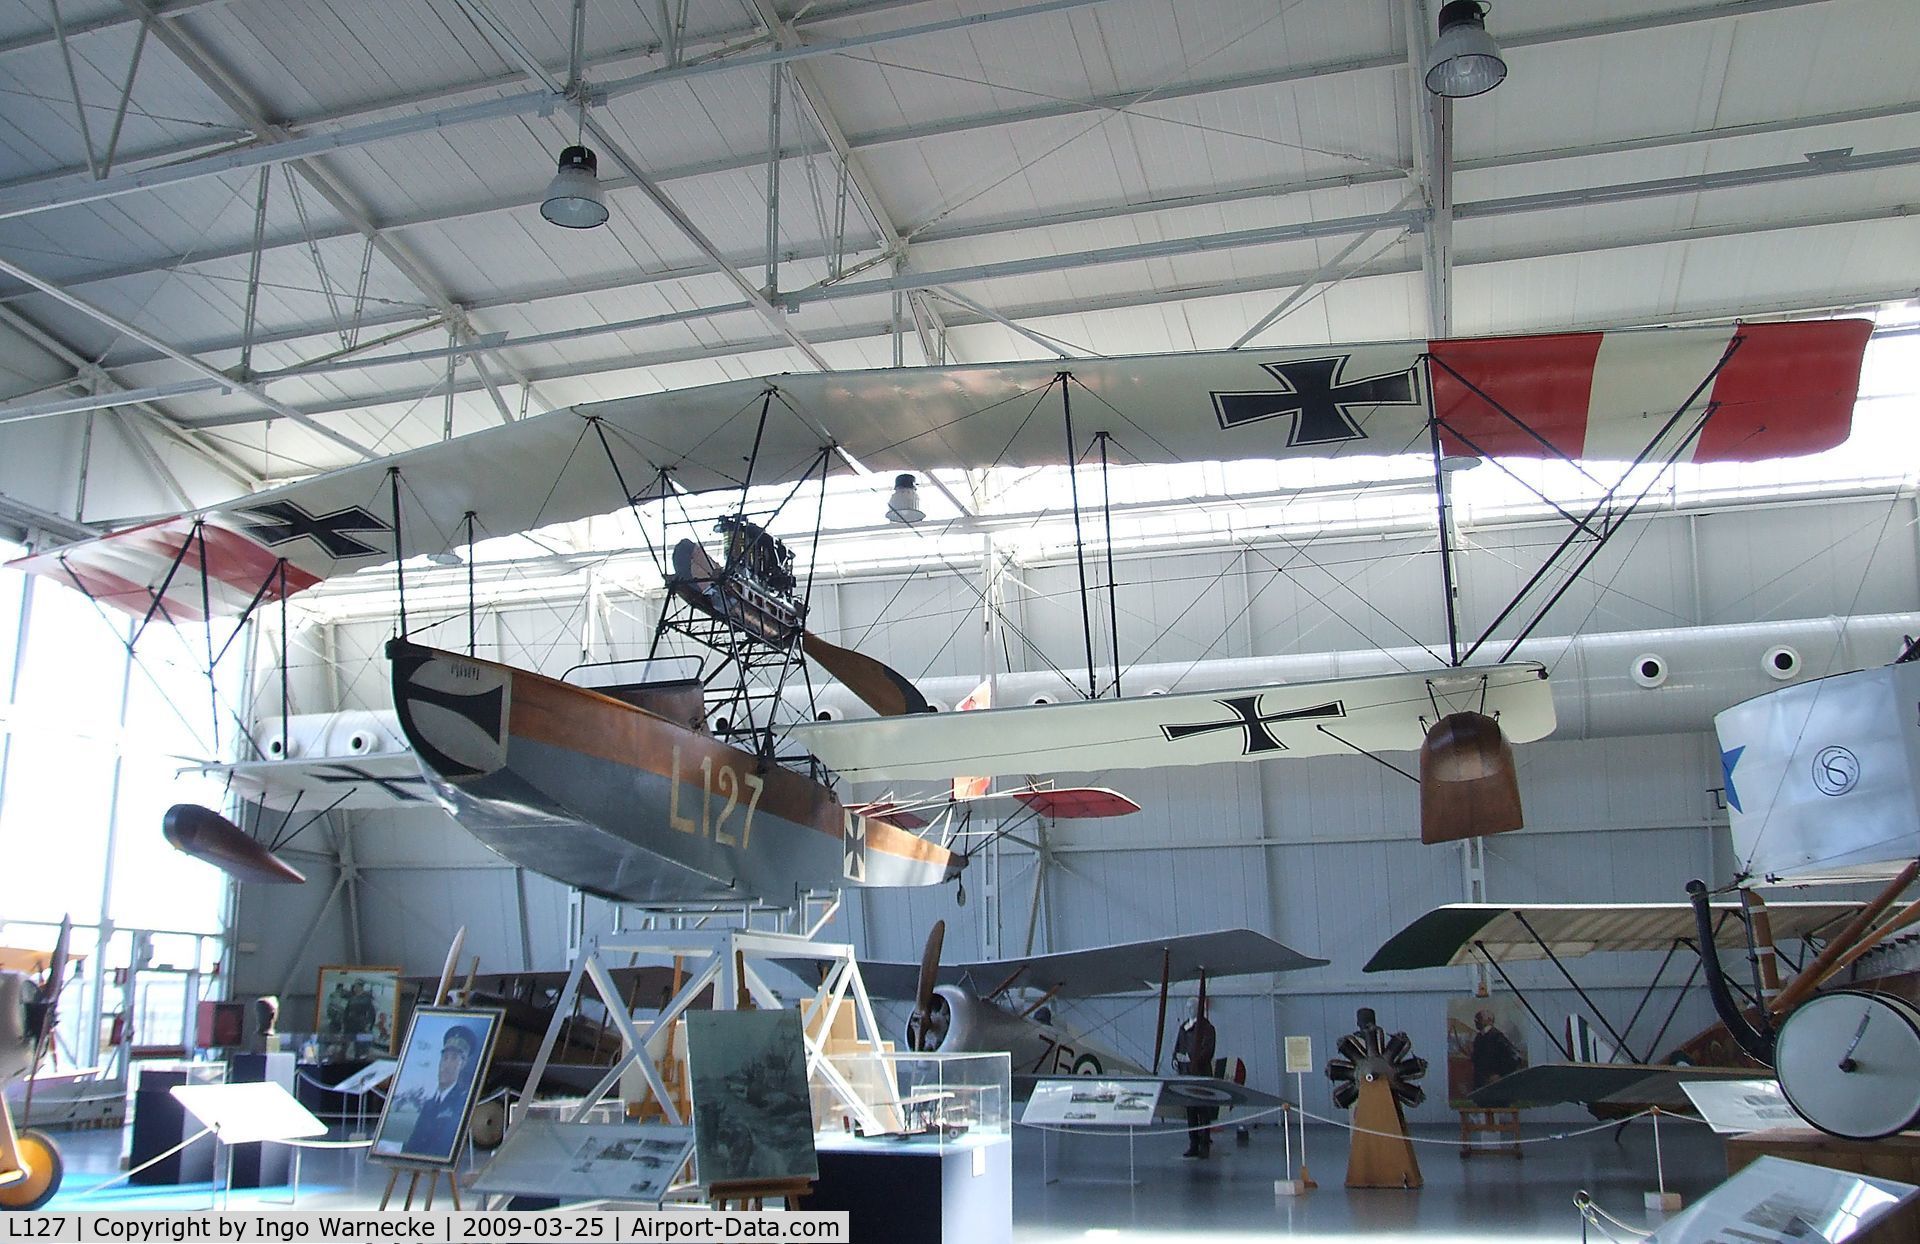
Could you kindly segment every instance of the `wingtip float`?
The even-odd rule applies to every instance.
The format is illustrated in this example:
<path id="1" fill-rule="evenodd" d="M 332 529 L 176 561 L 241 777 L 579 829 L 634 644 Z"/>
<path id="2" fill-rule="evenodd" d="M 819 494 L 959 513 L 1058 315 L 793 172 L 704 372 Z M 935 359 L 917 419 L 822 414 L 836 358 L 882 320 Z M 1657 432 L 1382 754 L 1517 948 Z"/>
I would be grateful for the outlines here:
<path id="1" fill-rule="evenodd" d="M 239 880 L 272 884 L 303 884 L 306 879 L 303 874 L 286 863 L 232 822 L 210 809 L 194 804 L 177 804 L 168 809 L 163 818 L 163 835 L 170 844 L 183 853 L 211 864 Z"/>

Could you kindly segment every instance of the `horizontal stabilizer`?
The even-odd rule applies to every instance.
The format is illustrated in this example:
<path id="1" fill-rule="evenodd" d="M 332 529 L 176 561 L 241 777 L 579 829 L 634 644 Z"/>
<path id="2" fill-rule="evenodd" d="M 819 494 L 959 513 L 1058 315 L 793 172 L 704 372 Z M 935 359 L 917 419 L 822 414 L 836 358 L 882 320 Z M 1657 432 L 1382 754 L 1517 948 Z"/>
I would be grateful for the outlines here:
<path id="1" fill-rule="evenodd" d="M 1471 709 L 1497 718 L 1505 737 L 1516 744 L 1546 736 L 1556 723 L 1544 666 L 1524 662 L 1225 690 L 1094 700 L 891 718 L 802 723 L 790 736 L 849 781 L 943 779 L 958 776 L 1164 767 L 1420 748 L 1436 715 Z"/>
<path id="2" fill-rule="evenodd" d="M 995 802 L 1020 804 L 1039 814 L 1059 820 L 1104 819 L 1134 814 L 1142 810 L 1139 804 L 1127 796 L 1109 788 L 1034 786 L 955 798 L 944 793 L 939 798 L 922 801 L 885 799 L 862 805 L 850 805 L 848 810 L 910 829 L 924 828 L 932 818 L 952 809 L 991 808 Z"/>
<path id="3" fill-rule="evenodd" d="M 1010 987 L 1057 991 L 1059 998 L 1082 998 L 1159 988 L 1164 963 L 1170 966 L 1169 979 L 1174 982 L 1194 980 L 1204 973 L 1208 979 L 1292 971 L 1326 965 L 1328 960 L 1305 955 L 1261 933 L 1245 929 L 1232 929 L 1025 957 L 941 965 L 936 978 L 938 984 L 969 982 L 984 991 L 1012 978 Z M 871 995 L 889 998 L 913 998 L 921 971 L 921 964 L 861 959 L 862 977 Z M 810 962 L 795 960 L 790 966 Z"/>

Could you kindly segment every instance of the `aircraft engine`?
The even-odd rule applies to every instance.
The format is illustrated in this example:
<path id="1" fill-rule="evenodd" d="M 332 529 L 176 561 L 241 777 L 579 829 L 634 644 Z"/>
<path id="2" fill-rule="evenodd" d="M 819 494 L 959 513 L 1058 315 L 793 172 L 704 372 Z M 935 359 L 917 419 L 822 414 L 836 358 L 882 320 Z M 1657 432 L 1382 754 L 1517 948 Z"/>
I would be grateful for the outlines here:
<path id="1" fill-rule="evenodd" d="M 1020 1048 L 1022 1043 L 1032 1041 L 1036 1025 L 981 999 L 970 990 L 960 985 L 943 985 L 935 988 L 924 1049 L 928 1052 L 960 1053 L 1001 1051 Z"/>
<path id="2" fill-rule="evenodd" d="M 34 1038 L 28 1010 L 34 991 L 29 978 L 23 973 L 12 971 L 0 971 L 0 1085 L 8 1084 L 28 1071 L 33 1062 Z"/>

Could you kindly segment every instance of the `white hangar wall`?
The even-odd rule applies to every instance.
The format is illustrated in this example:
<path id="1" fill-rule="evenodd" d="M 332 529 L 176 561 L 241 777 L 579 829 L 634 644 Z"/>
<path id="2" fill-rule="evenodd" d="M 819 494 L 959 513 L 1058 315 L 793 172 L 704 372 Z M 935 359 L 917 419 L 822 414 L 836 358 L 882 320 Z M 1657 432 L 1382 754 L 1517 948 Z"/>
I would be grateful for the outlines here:
<path id="1" fill-rule="evenodd" d="M 1367 1004 L 1433 1062 L 1431 1100 L 1415 1117 L 1443 1117 L 1445 1002 L 1471 989 L 1467 969 L 1365 976 L 1360 968 L 1388 936 L 1434 905 L 1464 898 L 1462 849 L 1418 844 L 1416 786 L 1366 757 L 1084 775 L 1130 793 L 1144 808 L 1130 819 L 1058 826 L 1033 945 L 1059 949 L 1245 924 L 1332 963 L 1278 979 L 1221 981 L 1211 989 L 1224 1049 L 1245 1060 L 1256 1085 L 1278 1084 L 1282 1035 L 1309 1034 L 1321 1060 Z M 1885 494 L 1656 514 L 1632 520 L 1543 623 L 1541 634 L 1592 633 L 1887 613 L 1920 613 L 1920 557 L 1914 496 Z M 1446 644 L 1431 537 L 1391 535 L 1316 539 L 1305 551 L 1279 543 L 1134 554 L 1119 558 L 1120 651 L 1129 663 Z M 1518 750 L 1528 829 L 1486 842 L 1486 893 L 1491 901 L 1680 901 L 1688 878 L 1725 879 L 1733 868 L 1717 787 L 1718 753 L 1709 731 L 1538 741 Z M 564 966 L 568 907 L 565 889 L 489 854 L 438 812 L 345 816 L 354 860 L 342 896 L 309 937 L 328 953 L 354 945 L 344 892 L 355 890 L 360 960 L 434 972 L 460 925 L 484 970 Z M 880 574 L 815 584 L 815 628 L 918 677 L 977 676 L 983 665 L 979 565 L 952 563 L 909 575 Z M 931 921 L 948 920 L 947 957 L 979 957 L 991 948 L 1018 954 L 1025 945 L 1037 864 L 1031 851 L 1006 843 L 996 886 L 977 860 L 961 907 L 951 890 L 853 892 L 827 935 L 852 939 L 869 957 L 915 960 Z M 578 596 L 516 606 L 480 620 L 479 654 L 557 674 L 583 656 L 644 654 L 658 600 L 612 591 L 591 608 Z M 1085 664 L 1072 558 L 1017 568 L 1003 608 L 1019 629 L 991 641 L 1018 669 Z M 394 625 L 385 618 L 336 623 L 299 636 L 300 651 L 331 656 L 338 672 L 321 678 L 308 663 L 297 707 L 388 707 L 382 647 Z M 1466 530 L 1460 557 L 1462 617 L 1484 623 L 1560 531 L 1527 523 Z M 311 921 L 309 913 L 243 897 L 237 989 L 270 992 L 323 951 L 292 946 Z M 1152 1057 L 1152 999 L 1113 999 L 1063 1008 L 1060 1017 L 1126 1053 Z M 1629 1042 L 1637 1055 L 1659 1055 L 1711 1021 L 1704 993 L 1656 990 Z M 1594 956 L 1574 970 L 1612 1017 L 1632 1012 L 1659 956 Z M 1578 1002 L 1550 964 L 1510 969 L 1556 1027 Z M 426 632 L 426 641 L 464 646 L 467 622 L 458 616 Z M 1104 590 L 1096 594 L 1096 665 L 1110 660 Z M 610 927 L 608 905 L 588 901 L 588 928 Z M 1855 665 L 1890 659 L 1894 652 L 1862 652 L 1849 649 Z M 1650 1037 L 1676 1003 L 1679 1009 L 1658 1047 Z M 414 613 L 415 634 L 448 615 Z M 1544 1034 L 1528 1033 L 1536 1058 L 1548 1052 Z M 1806 653 L 1811 674 L 1832 654 Z"/>

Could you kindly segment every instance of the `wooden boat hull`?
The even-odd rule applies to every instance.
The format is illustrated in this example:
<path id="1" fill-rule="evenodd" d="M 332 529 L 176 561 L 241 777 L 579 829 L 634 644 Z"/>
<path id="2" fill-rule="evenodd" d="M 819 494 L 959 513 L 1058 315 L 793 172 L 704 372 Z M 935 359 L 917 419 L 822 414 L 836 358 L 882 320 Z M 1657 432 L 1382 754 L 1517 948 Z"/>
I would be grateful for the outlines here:
<path id="1" fill-rule="evenodd" d="M 742 902 L 789 908 L 805 892 L 849 885 L 932 885 L 958 876 L 964 860 L 895 826 L 846 811 L 831 788 L 689 727 L 596 692 L 499 664 L 396 641 L 389 646 L 397 717 L 434 792 L 463 827 L 507 859 L 589 892 L 620 901 L 654 904 Z"/>

